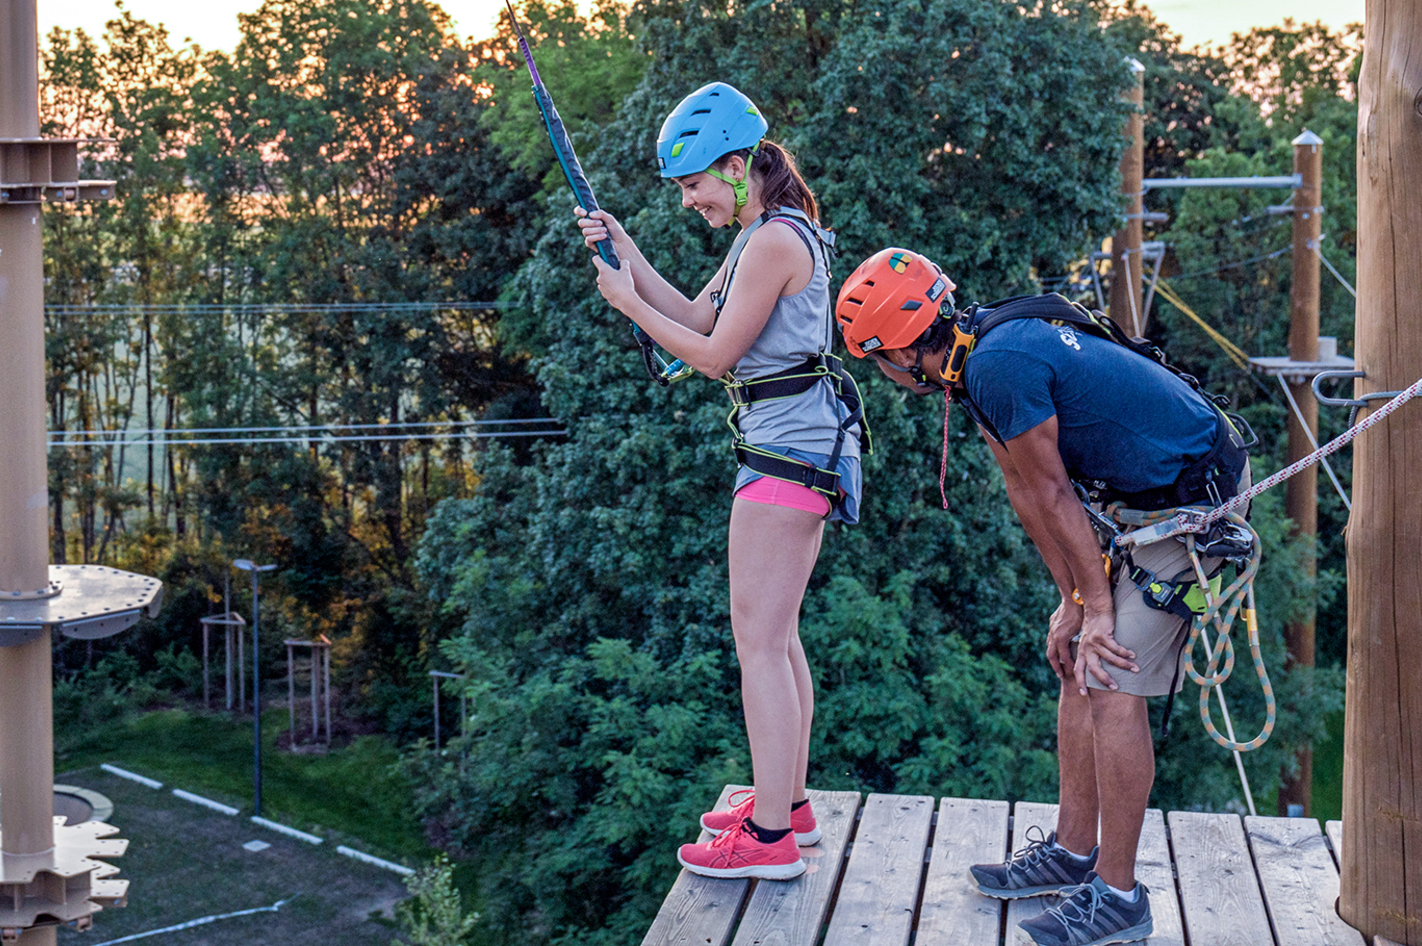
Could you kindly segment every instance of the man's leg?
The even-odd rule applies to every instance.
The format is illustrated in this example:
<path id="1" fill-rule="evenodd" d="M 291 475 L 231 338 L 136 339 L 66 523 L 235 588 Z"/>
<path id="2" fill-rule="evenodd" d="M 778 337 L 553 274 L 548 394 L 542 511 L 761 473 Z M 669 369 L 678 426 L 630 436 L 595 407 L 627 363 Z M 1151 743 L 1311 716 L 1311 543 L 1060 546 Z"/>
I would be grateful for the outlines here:
<path id="1" fill-rule="evenodd" d="M 1096 845 L 1099 811 L 1092 700 L 1081 695 L 1072 681 L 1064 681 L 1060 689 L 1057 729 L 1060 793 L 1060 804 L 1056 830 L 1058 843 L 1072 853 L 1086 857 Z"/>
<path id="2" fill-rule="evenodd" d="M 1130 890 L 1135 886 L 1134 866 L 1145 813 L 1155 773 L 1155 764 L 1146 699 L 1123 692 L 1092 689 L 1088 692 L 1094 737 L 1094 757 L 1101 822 L 1100 850 L 1096 871 L 1107 884 L 1121 890 Z"/>

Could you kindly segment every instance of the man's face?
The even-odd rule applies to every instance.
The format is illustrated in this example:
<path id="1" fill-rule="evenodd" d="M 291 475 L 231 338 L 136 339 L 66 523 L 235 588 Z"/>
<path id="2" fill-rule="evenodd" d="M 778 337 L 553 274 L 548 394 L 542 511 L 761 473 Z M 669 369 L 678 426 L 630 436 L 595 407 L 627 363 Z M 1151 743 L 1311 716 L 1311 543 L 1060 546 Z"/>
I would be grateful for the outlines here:
<path id="1" fill-rule="evenodd" d="M 870 356 L 885 376 L 917 395 L 941 393 L 943 389 L 939 370 L 942 360 L 941 354 L 926 354 L 920 361 L 919 354 L 910 349 L 893 349 L 871 352 Z M 929 384 L 919 385 L 910 372 L 918 364 Z"/>

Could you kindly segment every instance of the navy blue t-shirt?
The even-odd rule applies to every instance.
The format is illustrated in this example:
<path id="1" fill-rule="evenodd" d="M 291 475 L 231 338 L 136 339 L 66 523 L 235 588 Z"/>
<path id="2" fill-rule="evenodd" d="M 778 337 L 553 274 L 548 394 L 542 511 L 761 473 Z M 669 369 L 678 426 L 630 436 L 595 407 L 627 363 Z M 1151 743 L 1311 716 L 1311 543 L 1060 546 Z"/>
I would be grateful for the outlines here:
<path id="1" fill-rule="evenodd" d="M 1214 408 L 1168 369 L 1117 344 L 1067 326 L 1055 326 L 1041 319 L 1028 318 L 1002 323 L 984 336 L 967 360 L 966 381 L 968 394 L 1006 442 L 1056 415 L 1058 419 L 1058 446 L 1064 465 L 1072 479 L 1102 481 L 1122 492 L 1139 492 L 1173 484 L 1186 464 L 1207 454 L 1214 441 L 1218 425 Z"/>

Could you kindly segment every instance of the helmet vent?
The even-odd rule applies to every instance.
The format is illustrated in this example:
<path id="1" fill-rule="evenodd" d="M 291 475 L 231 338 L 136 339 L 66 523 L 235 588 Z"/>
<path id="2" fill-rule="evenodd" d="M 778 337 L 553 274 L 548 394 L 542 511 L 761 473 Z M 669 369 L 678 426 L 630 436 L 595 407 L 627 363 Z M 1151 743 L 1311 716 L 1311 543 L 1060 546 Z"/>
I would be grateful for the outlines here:
<path id="1" fill-rule="evenodd" d="M 901 305 L 901 310 L 913 311 L 921 308 L 922 304 L 919 300 L 908 300 Z"/>

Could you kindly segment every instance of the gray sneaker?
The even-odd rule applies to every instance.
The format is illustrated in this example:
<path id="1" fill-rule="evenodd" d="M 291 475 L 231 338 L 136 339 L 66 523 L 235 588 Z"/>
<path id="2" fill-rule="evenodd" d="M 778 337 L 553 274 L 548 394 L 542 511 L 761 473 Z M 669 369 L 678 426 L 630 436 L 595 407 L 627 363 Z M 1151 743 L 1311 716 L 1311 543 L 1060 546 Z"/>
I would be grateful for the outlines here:
<path id="1" fill-rule="evenodd" d="M 1149 904 L 1148 889 L 1142 884 L 1136 883 L 1137 899 L 1133 902 L 1125 901 L 1110 890 L 1093 870 L 1088 882 L 1063 893 L 1059 903 L 1038 916 L 1019 923 L 1019 942 L 1029 942 L 1038 946 L 1101 946 L 1144 940 L 1153 933 L 1153 921 Z"/>
<path id="2" fill-rule="evenodd" d="M 1044 836 L 1040 827 L 1034 825 L 1027 829 L 1025 836 L 1030 843 L 1005 863 L 975 865 L 969 868 L 980 892 L 988 896 L 1004 899 L 1014 899 L 1051 894 L 1086 883 L 1096 864 L 1098 849 L 1094 847 L 1085 863 L 1080 863 L 1055 844 L 1056 832 Z"/>

